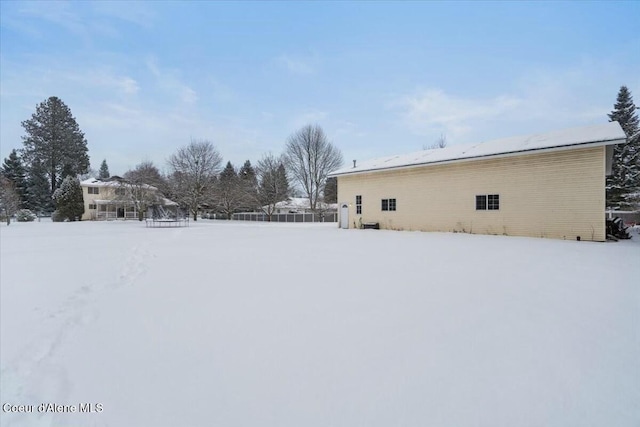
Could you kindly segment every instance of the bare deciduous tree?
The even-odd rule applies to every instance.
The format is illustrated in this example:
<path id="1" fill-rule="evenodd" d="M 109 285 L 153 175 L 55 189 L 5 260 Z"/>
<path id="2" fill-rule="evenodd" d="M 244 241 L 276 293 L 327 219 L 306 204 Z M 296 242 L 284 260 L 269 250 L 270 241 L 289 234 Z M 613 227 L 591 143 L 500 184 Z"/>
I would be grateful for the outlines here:
<path id="1" fill-rule="evenodd" d="M 279 202 L 287 200 L 290 192 L 283 159 L 274 156 L 270 153 L 265 155 L 257 162 L 258 194 L 258 200 L 262 209 L 267 215 L 269 221 L 271 221 L 272 216 L 275 211 L 275 205 Z"/>
<path id="2" fill-rule="evenodd" d="M 123 193 L 122 197 L 127 200 L 133 203 L 138 213 L 138 219 L 142 222 L 145 213 L 149 207 L 160 202 L 161 193 L 166 186 L 166 182 L 155 165 L 150 161 L 144 161 L 137 165 L 135 169 L 128 171 L 124 174 L 125 182 L 122 186 Z"/>
<path id="3" fill-rule="evenodd" d="M 287 141 L 285 151 L 285 157 L 288 170 L 293 178 L 300 186 L 309 199 L 311 210 L 315 211 L 317 203 L 329 173 L 339 168 L 343 162 L 341 151 L 330 143 L 321 127 L 317 125 L 307 125 L 290 136 Z"/>
<path id="4" fill-rule="evenodd" d="M 0 210 L 6 218 L 7 225 L 10 225 L 10 219 L 17 211 L 20 207 L 20 198 L 12 181 L 3 176 L 0 176 Z"/>
<path id="5" fill-rule="evenodd" d="M 218 151 L 211 142 L 204 140 L 192 140 L 190 144 L 177 150 L 167 161 L 171 170 L 170 181 L 174 196 L 180 204 L 188 208 L 193 216 L 195 222 L 201 205 L 211 194 L 217 174 L 220 170 L 222 158 Z"/>
<path id="6" fill-rule="evenodd" d="M 423 145 L 423 150 L 428 150 L 432 149 L 445 148 L 447 145 L 446 135 L 442 134 L 441 134 L 439 138 L 433 144 L 429 145 Z"/>

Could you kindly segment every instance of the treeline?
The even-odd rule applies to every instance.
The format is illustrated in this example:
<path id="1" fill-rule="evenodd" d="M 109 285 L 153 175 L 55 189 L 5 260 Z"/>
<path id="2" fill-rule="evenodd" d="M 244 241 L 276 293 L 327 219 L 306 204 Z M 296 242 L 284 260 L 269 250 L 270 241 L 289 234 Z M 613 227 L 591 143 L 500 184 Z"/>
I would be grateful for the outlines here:
<path id="1" fill-rule="evenodd" d="M 263 210 L 270 218 L 275 209 L 275 204 L 288 199 L 295 188 L 309 198 L 311 209 L 317 210 L 319 201 L 335 204 L 337 193 L 335 180 L 326 179 L 329 173 L 342 165 L 342 154 L 327 138 L 322 128 L 316 125 L 308 125 L 292 134 L 287 140 L 282 154 L 265 153 L 254 166 L 249 159 L 239 169 L 228 161 L 223 167 L 223 158 L 213 143 L 207 140 L 193 140 L 177 150 L 167 161 L 167 173 L 163 174 L 157 166 L 149 161 L 144 161 L 122 175 L 122 182 L 127 184 L 127 197 L 142 212 L 147 204 L 156 203 L 157 193 L 150 194 L 147 185 L 156 187 L 162 196 L 177 202 L 197 220 L 199 211 L 203 209 L 222 213 L 229 217 L 236 212 Z M 39 214 L 54 213 L 58 219 L 74 220 L 83 214 L 84 208 L 79 180 L 94 177 L 102 180 L 111 178 L 106 159 L 102 161 L 99 171 L 95 173 L 90 170 L 87 142 L 69 108 L 58 97 L 50 97 L 37 106 L 31 118 L 21 123 L 26 133 L 22 138 L 23 146 L 21 150 L 14 149 L 4 161 L 0 173 L 0 210 L 7 219 L 23 208 Z"/>

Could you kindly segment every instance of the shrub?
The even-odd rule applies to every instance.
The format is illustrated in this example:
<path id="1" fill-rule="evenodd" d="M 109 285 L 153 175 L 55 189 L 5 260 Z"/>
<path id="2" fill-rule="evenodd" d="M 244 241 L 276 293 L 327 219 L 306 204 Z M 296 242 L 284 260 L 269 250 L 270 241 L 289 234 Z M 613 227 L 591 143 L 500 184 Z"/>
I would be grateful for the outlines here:
<path id="1" fill-rule="evenodd" d="M 66 218 L 66 217 L 62 215 L 56 209 L 51 215 L 51 220 L 54 222 L 64 222 Z"/>
<path id="2" fill-rule="evenodd" d="M 37 217 L 33 212 L 28 209 L 20 209 L 16 214 L 16 220 L 19 222 L 30 222 L 34 221 Z"/>

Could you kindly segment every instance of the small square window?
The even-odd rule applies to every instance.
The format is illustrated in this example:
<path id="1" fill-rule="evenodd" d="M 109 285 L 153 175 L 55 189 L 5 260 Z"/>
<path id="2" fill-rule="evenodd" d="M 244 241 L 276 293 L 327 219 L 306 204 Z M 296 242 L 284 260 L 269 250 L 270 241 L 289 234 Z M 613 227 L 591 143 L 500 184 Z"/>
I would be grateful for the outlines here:
<path id="1" fill-rule="evenodd" d="M 381 204 L 381 210 L 384 211 L 388 211 L 389 204 L 389 200 L 387 199 L 382 199 Z"/>
<path id="2" fill-rule="evenodd" d="M 116 188 L 115 190 L 115 194 L 118 196 L 124 196 L 125 194 L 125 189 L 123 188 Z"/>
<path id="3" fill-rule="evenodd" d="M 396 199 L 389 199 L 389 211 L 396 211 Z"/>
<path id="4" fill-rule="evenodd" d="M 89 209 L 91 210 L 95 210 L 96 208 L 96 204 L 89 204 Z"/>
<path id="5" fill-rule="evenodd" d="M 357 195 L 356 198 L 356 204 L 361 204 L 362 202 L 362 197 L 361 195 Z"/>
<path id="6" fill-rule="evenodd" d="M 88 187 L 88 194 L 99 194 L 99 188 L 97 187 Z"/>
<path id="7" fill-rule="evenodd" d="M 487 196 L 485 195 L 476 195 L 476 210 L 486 210 L 487 208 Z"/>

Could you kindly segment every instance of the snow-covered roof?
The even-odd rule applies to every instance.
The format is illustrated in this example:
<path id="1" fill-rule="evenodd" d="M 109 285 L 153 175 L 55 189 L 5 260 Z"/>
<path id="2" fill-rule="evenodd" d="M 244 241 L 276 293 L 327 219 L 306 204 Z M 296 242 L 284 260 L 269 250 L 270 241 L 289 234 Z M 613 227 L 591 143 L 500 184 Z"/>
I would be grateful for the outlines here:
<path id="1" fill-rule="evenodd" d="M 178 206 L 178 203 L 175 202 L 167 198 L 163 197 L 159 200 L 161 201 L 161 205 L 166 206 Z"/>
<path id="2" fill-rule="evenodd" d="M 626 137 L 618 122 L 610 122 L 605 124 L 567 129 L 540 134 L 512 137 L 473 144 L 453 146 L 420 151 L 408 154 L 393 156 L 358 162 L 355 167 L 345 167 L 333 172 L 329 176 L 335 176 L 398 168 L 412 167 L 437 163 L 462 161 L 545 150 L 565 149 L 578 147 L 619 144 L 625 141 Z"/>
<path id="3" fill-rule="evenodd" d="M 275 204 L 275 209 L 310 209 L 310 202 L 308 198 L 297 198 L 293 197 L 286 201 L 282 201 Z M 337 204 L 327 204 L 323 202 L 318 202 L 317 206 L 322 209 L 337 209 Z"/>
<path id="4" fill-rule="evenodd" d="M 118 180 L 104 181 L 94 178 L 90 178 L 80 182 L 81 186 L 94 187 L 115 187 L 131 185 L 125 180 Z M 146 184 L 142 184 L 141 186 L 150 190 L 157 190 L 157 188 Z"/>

